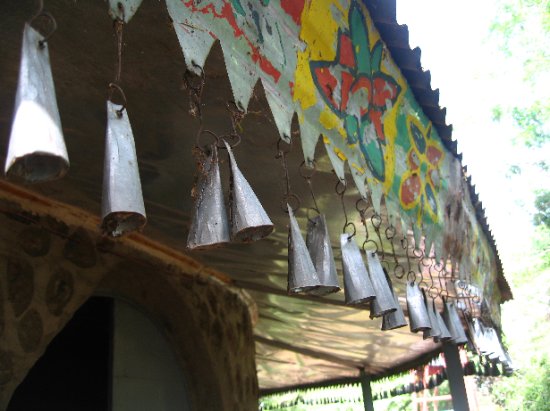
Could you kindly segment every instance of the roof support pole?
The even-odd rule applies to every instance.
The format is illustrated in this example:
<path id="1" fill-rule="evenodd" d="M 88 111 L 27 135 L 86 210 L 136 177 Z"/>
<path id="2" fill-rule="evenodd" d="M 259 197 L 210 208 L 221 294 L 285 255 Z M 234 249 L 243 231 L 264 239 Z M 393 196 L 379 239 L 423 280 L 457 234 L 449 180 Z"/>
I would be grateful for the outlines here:
<path id="1" fill-rule="evenodd" d="M 456 411 L 469 411 L 468 400 L 464 380 L 464 376 L 457 345 L 450 343 L 443 343 L 443 351 L 447 368 L 447 373 L 453 404 L 453 409 Z"/>
<path id="2" fill-rule="evenodd" d="M 369 375 L 365 373 L 364 369 L 360 369 L 360 378 L 363 396 L 363 400 L 364 406 L 365 411 L 374 411 L 373 399 L 372 395 L 371 384 L 371 379 Z"/>

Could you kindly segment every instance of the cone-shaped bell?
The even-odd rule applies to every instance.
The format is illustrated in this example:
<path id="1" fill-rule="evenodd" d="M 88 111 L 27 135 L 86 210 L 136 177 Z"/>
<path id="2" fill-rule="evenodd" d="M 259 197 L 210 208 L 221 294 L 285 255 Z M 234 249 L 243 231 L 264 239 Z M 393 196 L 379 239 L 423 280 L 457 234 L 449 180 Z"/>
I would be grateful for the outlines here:
<path id="1" fill-rule="evenodd" d="M 367 271 L 366 267 L 363 261 L 360 250 L 356 243 L 349 235 L 344 233 L 341 237 L 342 267 L 343 265 L 345 300 L 347 304 L 357 304 L 366 303 L 375 298 L 375 292 Z"/>
<path id="2" fill-rule="evenodd" d="M 421 290 L 416 283 L 407 282 L 407 303 L 410 326 L 411 331 L 415 332 L 427 330 L 431 328 L 430 320 L 426 308 Z"/>
<path id="3" fill-rule="evenodd" d="M 28 24 L 24 26 L 21 61 L 13 120 L 5 167 L 7 177 L 22 180 L 29 183 L 34 183 L 48 181 L 62 177 L 67 171 L 69 167 L 68 155 L 62 133 L 61 123 L 57 105 L 47 43 L 40 43 L 44 38 Z"/>
<path id="4" fill-rule="evenodd" d="M 199 171 L 199 175 L 197 181 L 197 185 L 194 191 L 194 213 L 187 241 L 187 247 L 190 249 L 202 249 L 216 247 L 230 242 L 229 225 L 224 200 L 223 192 L 220 175 L 217 147 L 214 143 L 210 149 L 210 154 L 203 159 Z"/>
<path id="5" fill-rule="evenodd" d="M 440 336 L 441 332 L 439 328 L 439 325 L 436 314 L 435 301 L 432 299 L 427 298 L 426 294 L 423 291 L 423 296 L 425 301 L 426 307 L 430 321 L 431 330 L 423 330 L 423 339 L 436 338 Z"/>
<path id="6" fill-rule="evenodd" d="M 312 261 L 314 265 L 320 282 L 320 286 L 312 290 L 312 294 L 319 295 L 324 295 L 340 291 L 330 239 L 326 222 L 324 215 L 320 214 L 308 220 L 306 242 Z"/>
<path id="7" fill-rule="evenodd" d="M 123 106 L 107 101 L 107 126 L 103 183 L 102 212 L 102 222 L 101 226 L 103 233 L 116 237 L 142 228 L 146 223 L 146 219 L 133 134 L 126 110 L 122 110 Z"/>
<path id="8" fill-rule="evenodd" d="M 461 323 L 458 317 L 458 314 L 455 307 L 453 303 L 446 302 L 444 305 L 443 319 L 451 335 L 453 342 L 457 344 L 463 344 L 467 342 L 467 339 L 465 334 Z"/>
<path id="9" fill-rule="evenodd" d="M 273 224 L 258 199 L 251 187 L 239 169 L 236 162 L 230 145 L 224 141 L 226 147 L 229 155 L 231 167 L 230 202 L 231 235 L 233 241 L 244 242 L 252 242 L 263 238 L 270 234 L 273 230 Z"/>
<path id="10" fill-rule="evenodd" d="M 439 327 L 440 334 L 438 337 L 434 338 L 436 341 L 443 341 L 441 342 L 449 341 L 453 338 L 451 334 L 447 328 L 443 319 L 441 315 L 438 310 L 435 310 L 435 315 L 436 313 L 437 320 Z"/>
<path id="11" fill-rule="evenodd" d="M 288 293 L 291 294 L 310 292 L 320 286 L 320 281 L 311 258 L 297 222 L 295 218 L 291 207 L 287 204 L 290 221 L 289 226 L 288 249 Z"/>
<path id="12" fill-rule="evenodd" d="M 404 314 L 401 307 L 397 296 L 395 292 L 391 286 L 391 282 L 388 280 L 396 306 L 396 310 L 387 313 L 383 315 L 382 322 L 381 330 L 385 331 L 387 330 L 391 330 L 406 326 L 407 324 Z"/>
<path id="13" fill-rule="evenodd" d="M 396 310 L 397 306 L 388 283 L 382 266 L 376 253 L 366 250 L 368 272 L 375 291 L 376 297 L 371 303 L 371 307 L 370 314 L 371 318 L 383 316 L 385 314 Z"/>

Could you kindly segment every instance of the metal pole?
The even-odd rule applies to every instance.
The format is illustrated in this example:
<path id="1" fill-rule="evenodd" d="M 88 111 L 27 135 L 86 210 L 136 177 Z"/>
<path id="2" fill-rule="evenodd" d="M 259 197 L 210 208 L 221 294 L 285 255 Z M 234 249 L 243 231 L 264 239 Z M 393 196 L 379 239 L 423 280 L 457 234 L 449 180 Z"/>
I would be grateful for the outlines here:
<path id="1" fill-rule="evenodd" d="M 374 411 L 372 392 L 370 383 L 371 381 L 370 376 L 365 373 L 364 369 L 360 369 L 360 378 L 363 395 L 363 399 L 364 407 L 365 411 Z"/>
<path id="2" fill-rule="evenodd" d="M 465 387 L 463 371 L 460 360 L 458 348 L 455 344 L 449 343 L 443 343 L 443 350 L 447 367 L 447 373 L 453 404 L 453 409 L 456 411 L 469 411 L 468 400 Z"/>

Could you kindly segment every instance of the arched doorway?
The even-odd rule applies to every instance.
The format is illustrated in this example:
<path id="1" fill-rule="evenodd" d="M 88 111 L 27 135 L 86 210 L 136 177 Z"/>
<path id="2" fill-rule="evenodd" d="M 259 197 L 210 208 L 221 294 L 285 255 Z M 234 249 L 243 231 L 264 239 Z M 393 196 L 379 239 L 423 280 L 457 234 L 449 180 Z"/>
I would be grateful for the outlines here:
<path id="1" fill-rule="evenodd" d="M 152 320 L 135 306 L 122 300 L 104 297 L 93 297 L 82 305 L 65 327 L 52 341 L 45 352 L 16 390 L 7 411 L 33 410 L 86 411 L 137 411 L 141 410 L 170 411 L 190 409 L 184 375 L 172 349 L 163 334 Z"/>

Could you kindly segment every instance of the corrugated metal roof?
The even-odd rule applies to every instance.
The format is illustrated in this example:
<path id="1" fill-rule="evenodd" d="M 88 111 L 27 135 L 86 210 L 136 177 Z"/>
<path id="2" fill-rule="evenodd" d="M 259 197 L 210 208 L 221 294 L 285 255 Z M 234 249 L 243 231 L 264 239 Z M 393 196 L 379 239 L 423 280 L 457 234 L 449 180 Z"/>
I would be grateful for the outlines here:
<path id="1" fill-rule="evenodd" d="M 431 86 L 431 75 L 429 70 L 424 70 L 421 63 L 421 49 L 417 47 L 412 49 L 409 43 L 409 33 L 407 25 L 400 25 L 396 18 L 396 0 L 363 0 L 369 11 L 374 23 L 394 60 L 398 65 L 417 101 L 426 115 L 432 122 L 445 146 L 461 163 L 463 154 L 457 152 L 457 141 L 452 139 L 452 125 L 446 124 L 446 108 L 439 106 L 439 89 L 433 90 Z M 504 276 L 502 264 L 493 234 L 488 224 L 485 210 L 472 182 L 472 177 L 467 175 L 467 167 L 463 165 L 463 173 L 468 187 L 471 200 L 476 212 L 476 217 L 494 252 L 498 271 L 498 286 L 501 293 L 503 302 L 513 298 L 509 284 Z"/>

